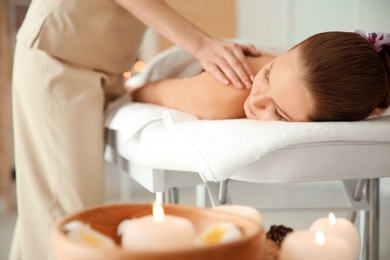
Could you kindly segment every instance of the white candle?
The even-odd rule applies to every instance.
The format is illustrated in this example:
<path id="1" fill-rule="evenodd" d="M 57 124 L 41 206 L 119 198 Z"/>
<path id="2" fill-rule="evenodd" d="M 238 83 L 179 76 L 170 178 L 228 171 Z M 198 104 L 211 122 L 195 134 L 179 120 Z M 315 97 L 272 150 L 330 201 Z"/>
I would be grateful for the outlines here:
<path id="1" fill-rule="evenodd" d="M 311 225 L 310 230 L 314 231 L 318 230 L 322 230 L 326 236 L 330 234 L 338 236 L 346 240 L 350 244 L 354 254 L 355 259 L 357 258 L 360 252 L 360 245 L 361 245 L 359 232 L 350 220 L 343 218 L 336 218 L 332 211 L 327 218 L 322 218 L 317 220 Z"/>
<path id="2" fill-rule="evenodd" d="M 121 246 L 125 249 L 139 251 L 167 251 L 188 248 L 194 246 L 195 240 L 195 229 L 191 221 L 182 217 L 170 215 L 164 215 L 163 207 L 159 204 L 155 203 L 153 207 L 153 215 L 150 215 L 130 220 L 126 220 L 120 224 L 118 232 L 122 234 Z"/>
<path id="3" fill-rule="evenodd" d="M 245 217 L 254 221 L 260 225 L 261 227 L 262 225 L 262 218 L 260 212 L 256 209 L 252 207 L 241 205 L 222 205 L 224 206 L 219 206 L 212 208 L 215 210 L 231 213 Z"/>
<path id="4" fill-rule="evenodd" d="M 281 245 L 280 255 L 279 260 L 284 260 L 355 260 L 351 247 L 344 239 L 333 235 L 326 235 L 326 237 L 322 231 L 296 231 L 288 234 Z"/>

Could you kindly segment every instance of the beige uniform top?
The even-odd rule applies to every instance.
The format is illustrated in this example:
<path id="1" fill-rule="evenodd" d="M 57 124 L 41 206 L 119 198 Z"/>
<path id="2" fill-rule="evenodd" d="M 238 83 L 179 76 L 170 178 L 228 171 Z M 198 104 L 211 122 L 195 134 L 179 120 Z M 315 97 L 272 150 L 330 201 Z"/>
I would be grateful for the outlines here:
<path id="1" fill-rule="evenodd" d="M 30 47 L 40 49 L 57 58 L 93 69 L 113 73 L 120 73 L 129 70 L 134 60 L 146 28 L 141 22 L 112 0 L 33 0 L 30 7 L 23 24 L 17 36 L 18 42 Z"/>

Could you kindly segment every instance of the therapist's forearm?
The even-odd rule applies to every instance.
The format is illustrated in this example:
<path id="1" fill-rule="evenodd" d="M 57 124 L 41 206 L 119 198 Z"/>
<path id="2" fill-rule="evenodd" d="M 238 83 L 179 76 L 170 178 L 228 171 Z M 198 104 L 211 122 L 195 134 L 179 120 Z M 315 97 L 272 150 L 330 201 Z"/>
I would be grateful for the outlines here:
<path id="1" fill-rule="evenodd" d="M 183 17 L 162 0 L 113 0 L 116 2 L 145 24 L 153 29 L 160 34 L 174 42 L 176 44 L 182 47 L 194 55 L 204 43 L 204 42 L 212 38 L 210 36 Z"/>

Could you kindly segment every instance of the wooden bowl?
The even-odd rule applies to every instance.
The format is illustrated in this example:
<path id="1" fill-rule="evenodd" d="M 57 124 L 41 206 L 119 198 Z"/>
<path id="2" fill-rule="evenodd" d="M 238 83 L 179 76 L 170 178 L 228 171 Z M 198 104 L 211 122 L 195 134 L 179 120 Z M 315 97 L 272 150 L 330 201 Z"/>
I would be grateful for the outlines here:
<path id="1" fill-rule="evenodd" d="M 180 259 L 193 260 L 198 259 L 261 260 L 261 253 L 265 238 L 265 234 L 263 228 L 253 221 L 244 217 L 230 213 L 203 208 L 189 206 L 166 204 L 163 205 L 165 214 L 174 215 L 184 217 L 193 222 L 196 230 L 199 234 L 208 228 L 220 222 L 233 222 L 240 228 L 243 234 L 242 239 L 237 240 L 223 244 L 199 247 L 194 247 L 174 251 L 160 252 L 137 252 L 124 249 L 120 247 L 120 238 L 117 234 L 118 225 L 124 220 L 152 214 L 152 204 L 113 204 L 90 208 L 74 214 L 65 217 L 56 222 L 52 230 L 52 244 L 55 257 L 57 260 L 104 259 L 122 259 L 141 260 L 150 259 L 157 260 Z M 92 228 L 114 239 L 118 246 L 116 249 L 102 249 L 91 246 L 87 246 L 72 240 L 68 238 L 63 228 L 65 224 L 74 220 L 79 220 L 85 223 L 89 223 Z"/>

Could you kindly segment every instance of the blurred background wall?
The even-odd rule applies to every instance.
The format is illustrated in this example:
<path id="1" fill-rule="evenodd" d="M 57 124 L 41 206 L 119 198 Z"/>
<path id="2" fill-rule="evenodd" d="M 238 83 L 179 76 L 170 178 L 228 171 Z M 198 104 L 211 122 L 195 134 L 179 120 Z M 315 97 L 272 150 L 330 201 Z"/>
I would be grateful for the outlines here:
<path id="1" fill-rule="evenodd" d="M 390 0 L 329 0 L 325 1 L 313 0 L 236 0 L 237 14 L 237 37 L 248 39 L 256 43 L 263 45 L 278 46 L 282 47 L 291 46 L 297 43 L 311 35 L 319 32 L 336 30 L 343 31 L 353 31 L 356 29 L 362 29 L 368 31 L 390 31 Z"/>
<path id="2" fill-rule="evenodd" d="M 290 47 L 311 35 L 319 32 L 335 30 L 344 31 L 353 31 L 358 28 L 368 32 L 375 31 L 381 31 L 390 32 L 390 0 L 330 0 L 324 1 L 312 0 L 187 0 L 167 0 L 175 9 L 214 37 L 221 38 L 242 38 L 258 46 L 281 48 Z M 145 38 L 141 54 L 146 61 L 157 52 L 171 45 L 168 40 L 155 35 L 153 31 L 149 31 Z"/>

